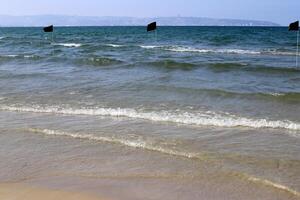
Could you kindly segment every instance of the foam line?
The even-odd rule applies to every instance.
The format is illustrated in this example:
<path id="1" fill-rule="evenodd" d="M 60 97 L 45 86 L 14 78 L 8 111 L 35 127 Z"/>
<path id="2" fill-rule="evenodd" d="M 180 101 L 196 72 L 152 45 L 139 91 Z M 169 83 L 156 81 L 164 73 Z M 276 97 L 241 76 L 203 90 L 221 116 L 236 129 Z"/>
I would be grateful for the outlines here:
<path id="1" fill-rule="evenodd" d="M 107 116 L 120 117 L 126 117 L 138 119 L 148 120 L 156 122 L 168 122 L 184 124 L 191 125 L 208 126 L 229 127 L 236 127 L 243 126 L 241 127 L 260 128 L 276 128 L 294 130 L 300 130 L 300 123 L 294 122 L 287 120 L 277 120 L 277 121 L 265 119 L 254 119 L 236 116 L 228 114 L 220 114 L 213 112 L 202 112 L 200 111 L 196 113 L 183 112 L 179 113 L 174 113 L 170 111 L 156 111 L 148 112 L 127 108 L 86 108 L 74 109 L 70 108 L 50 107 L 41 107 L 37 106 L 33 107 L 22 107 L 6 106 L 2 106 L 0 109 L 3 110 L 21 112 L 48 113 L 58 114 L 75 115 Z"/>

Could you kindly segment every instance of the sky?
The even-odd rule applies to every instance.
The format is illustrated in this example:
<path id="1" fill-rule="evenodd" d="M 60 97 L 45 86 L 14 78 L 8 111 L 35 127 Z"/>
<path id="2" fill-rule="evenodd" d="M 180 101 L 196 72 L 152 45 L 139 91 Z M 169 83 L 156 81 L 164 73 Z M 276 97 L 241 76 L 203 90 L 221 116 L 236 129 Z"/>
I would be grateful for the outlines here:
<path id="1" fill-rule="evenodd" d="M 234 19 L 245 19 L 271 21 L 282 25 L 286 25 L 291 22 L 300 19 L 300 0 L 0 0 L 1 4 L 0 11 L 0 15 L 15 15 L 19 16 L 26 15 L 42 15 L 46 14 L 57 15 L 97 16 L 119 16 L 142 17 L 159 17 L 172 16 L 195 17 L 225 18 Z"/>

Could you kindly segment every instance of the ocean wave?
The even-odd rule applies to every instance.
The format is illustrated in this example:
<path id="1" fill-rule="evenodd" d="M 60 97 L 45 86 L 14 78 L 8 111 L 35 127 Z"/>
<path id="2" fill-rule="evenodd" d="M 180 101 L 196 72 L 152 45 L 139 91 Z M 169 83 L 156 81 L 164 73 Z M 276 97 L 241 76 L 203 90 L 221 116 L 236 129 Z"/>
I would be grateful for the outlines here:
<path id="1" fill-rule="evenodd" d="M 105 46 L 107 46 L 117 48 L 124 47 L 124 45 L 114 44 L 105 44 Z"/>
<path id="2" fill-rule="evenodd" d="M 67 47 L 79 47 L 83 45 L 79 43 L 53 43 L 53 45 L 55 45 Z"/>
<path id="3" fill-rule="evenodd" d="M 122 63 L 122 61 L 116 59 L 103 57 L 89 57 L 91 58 L 87 58 L 79 59 L 77 62 L 82 65 L 83 63 L 83 65 L 100 66 L 107 66 L 111 65 L 118 64 Z"/>
<path id="4" fill-rule="evenodd" d="M 251 94 L 253 95 L 257 95 L 267 97 L 271 97 L 273 99 L 285 101 L 291 101 L 300 102 L 300 93 L 294 92 L 282 93 L 284 92 L 270 92 L 268 93 L 263 93 Z"/>
<path id="5" fill-rule="evenodd" d="M 162 48 L 166 46 L 151 45 L 140 45 L 142 46 L 138 46 L 145 49 L 151 49 L 158 48 Z"/>
<path id="6" fill-rule="evenodd" d="M 258 55 L 256 54 L 261 54 L 261 52 L 252 50 L 236 49 L 202 49 L 190 47 L 186 47 L 174 46 L 176 47 L 171 47 L 164 49 L 166 50 L 176 52 L 183 52 L 200 53 L 215 53 L 232 54 L 253 54 Z"/>
<path id="7" fill-rule="evenodd" d="M 35 58 L 37 56 L 33 55 L 24 55 L 24 58 Z"/>
<path id="8" fill-rule="evenodd" d="M 213 53 L 220 54 L 239 54 L 244 55 L 242 54 L 255 55 L 269 55 L 288 56 L 293 56 L 298 55 L 294 52 L 288 51 L 280 51 L 277 49 L 266 49 L 258 50 L 238 49 L 225 49 L 205 48 L 199 48 L 187 46 L 180 46 L 154 45 L 142 45 L 139 47 L 146 49 L 153 49 L 158 48 L 167 51 L 187 53 L 192 53 L 213 54 Z"/>
<path id="9" fill-rule="evenodd" d="M 244 63 L 233 63 L 235 62 L 229 63 L 226 62 L 222 63 L 202 63 L 182 62 L 178 61 L 169 59 L 171 60 L 161 60 L 149 62 L 141 63 L 143 64 L 170 69 L 175 69 L 190 70 L 199 67 L 209 67 L 209 69 L 213 70 L 216 72 L 223 72 L 240 70 L 261 73 L 295 73 L 300 72 L 299 68 L 292 67 L 278 66 L 278 67 L 263 65 L 256 65 Z"/>
<path id="10" fill-rule="evenodd" d="M 7 55 L 0 55 L 0 57 L 5 58 L 12 58 L 19 57 L 19 55 L 14 54 L 11 54 Z"/>
<path id="11" fill-rule="evenodd" d="M 27 107 L 1 106 L 0 109 L 3 110 L 21 112 L 48 113 L 58 114 L 75 115 L 107 116 L 118 117 L 125 117 L 137 119 L 147 120 L 157 122 L 167 122 L 183 124 L 190 125 L 207 126 L 228 127 L 239 127 L 262 128 L 267 128 L 295 130 L 297 131 L 300 130 L 300 123 L 295 122 L 287 120 L 280 120 L 256 119 L 235 116 L 230 114 L 221 114 L 209 111 L 205 112 L 201 112 L 194 113 L 186 112 L 176 113 L 169 111 L 157 111 L 147 112 L 129 108 L 85 108 L 75 109 L 71 108 L 51 107 L 43 107 L 39 106 Z"/>
<path id="12" fill-rule="evenodd" d="M 300 69 L 298 68 L 286 66 L 276 66 L 260 65 L 256 65 L 247 63 L 229 62 L 217 62 L 213 63 L 211 62 L 205 63 L 181 62 L 177 60 L 173 59 L 168 59 L 164 60 L 160 60 L 148 62 L 140 63 L 143 64 L 153 66 L 162 67 L 170 69 L 181 69 L 185 70 L 185 69 L 189 70 L 198 67 L 208 67 L 213 70 L 217 72 L 221 72 L 234 71 L 238 70 L 254 72 L 263 73 L 295 73 L 300 72 Z"/>
<path id="13" fill-rule="evenodd" d="M 30 59 L 39 58 L 39 56 L 33 55 L 21 55 L 13 54 L 9 54 L 7 55 L 0 55 L 0 60 L 1 58 L 4 59 L 10 59 L 14 58 L 21 59 L 26 58 L 24 59 L 32 58 Z"/>
<path id="14" fill-rule="evenodd" d="M 278 67 L 262 65 L 254 65 L 242 63 L 209 63 L 208 66 L 212 69 L 218 71 L 222 71 L 241 70 L 254 72 L 258 72 L 277 73 L 293 73 L 300 72 L 300 69 L 293 67 L 282 67 L 278 66 Z"/>
<path id="15" fill-rule="evenodd" d="M 267 93 L 267 95 L 275 96 L 275 97 L 282 97 L 282 96 L 286 96 L 287 94 L 284 94 L 284 93 L 276 93 L 275 91 L 274 93 Z M 299 94 L 299 97 L 300 97 L 300 94 Z M 288 94 L 288 95 L 290 95 Z"/>
<path id="16" fill-rule="evenodd" d="M 232 68 L 239 68 L 248 66 L 250 65 L 246 63 L 230 62 L 223 62 L 217 63 L 217 62 L 215 63 L 209 63 L 209 67 L 210 66 L 218 68 L 225 68 L 223 69 Z"/>
<path id="17" fill-rule="evenodd" d="M 265 49 L 267 50 L 262 50 L 262 54 L 278 55 L 287 56 L 295 56 L 298 54 L 295 52 L 285 51 L 281 51 L 277 49 Z M 298 56 L 300 55 L 299 53 Z"/>
<path id="18" fill-rule="evenodd" d="M 161 60 L 157 61 L 144 63 L 143 64 L 159 67 L 163 67 L 169 69 L 179 69 L 188 70 L 192 69 L 197 66 L 196 65 L 192 63 L 184 62 L 180 62 L 173 60 Z"/>
<path id="19" fill-rule="evenodd" d="M 226 98 L 242 98 L 251 99 L 252 97 L 257 98 L 268 98 L 273 100 L 284 101 L 295 101 L 300 102 L 300 93 L 298 92 L 241 92 L 222 89 L 206 88 L 193 88 L 177 86 L 171 86 L 158 85 L 154 88 L 157 90 L 162 90 L 171 91 L 189 94 L 189 93 L 198 94 L 207 94 L 211 96 Z"/>

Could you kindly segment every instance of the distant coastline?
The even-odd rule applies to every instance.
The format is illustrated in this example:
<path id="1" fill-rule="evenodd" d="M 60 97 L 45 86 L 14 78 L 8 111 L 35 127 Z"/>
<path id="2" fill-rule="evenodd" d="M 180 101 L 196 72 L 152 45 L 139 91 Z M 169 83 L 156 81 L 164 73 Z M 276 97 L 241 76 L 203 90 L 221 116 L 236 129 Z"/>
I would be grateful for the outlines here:
<path id="1" fill-rule="evenodd" d="M 36 27 L 43 26 L 47 24 L 53 24 L 57 26 L 143 26 L 148 23 L 152 21 L 157 21 L 160 26 L 244 26 L 248 27 L 255 26 L 280 26 L 282 25 L 273 22 L 265 21 L 252 20 L 230 19 L 221 19 L 198 17 L 161 17 L 147 18 L 125 17 L 104 17 L 76 16 L 54 15 L 45 15 L 23 16 L 16 16 L 0 15 L 0 27 Z"/>

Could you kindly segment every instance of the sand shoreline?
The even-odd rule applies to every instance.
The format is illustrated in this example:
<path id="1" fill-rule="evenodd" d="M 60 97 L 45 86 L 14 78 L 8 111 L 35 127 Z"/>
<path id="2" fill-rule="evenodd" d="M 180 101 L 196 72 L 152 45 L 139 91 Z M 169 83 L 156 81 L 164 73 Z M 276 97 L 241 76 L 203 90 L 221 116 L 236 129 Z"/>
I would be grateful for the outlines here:
<path id="1" fill-rule="evenodd" d="M 83 116 L 57 116 L 41 114 L 6 112 L 0 112 L 0 123 L 4 125 L 0 135 L 0 200 L 50 200 L 54 199 L 73 200 L 107 199 L 120 200 L 192 200 L 196 199 L 215 200 L 272 200 L 276 199 L 299 200 L 299 160 L 291 160 L 283 155 L 298 155 L 298 140 L 293 137 L 287 137 L 279 131 L 275 134 L 265 130 L 255 132 L 246 130 L 204 128 L 195 130 L 190 128 L 167 125 L 161 125 L 133 122 L 121 119 L 99 118 L 95 119 Z M 272 142 L 276 148 L 281 150 L 275 158 L 273 153 L 264 152 L 265 157 L 258 155 L 264 148 L 255 153 L 247 154 L 243 153 L 244 147 L 239 154 L 212 154 L 217 156 L 209 157 L 205 156 L 207 152 L 213 152 L 208 144 L 215 144 L 223 141 L 225 134 L 230 136 L 226 144 L 247 141 L 246 146 L 252 148 L 259 139 Z M 131 142 L 142 142 L 164 149 L 169 149 L 178 152 L 197 153 L 204 156 L 198 159 L 175 155 L 145 148 L 134 148 Z M 63 135 L 51 135 L 30 131 L 33 127 L 38 130 L 54 130 L 65 133 L 78 134 L 88 137 L 90 133 L 99 138 L 112 138 L 116 141 L 125 141 L 128 143 L 116 142 L 109 140 L 98 141 L 81 138 L 67 137 Z M 287 144 L 294 144 L 288 148 L 291 153 L 283 151 L 285 146 L 277 146 L 283 142 Z M 178 136 L 177 133 L 193 136 L 198 135 L 193 141 L 188 137 Z M 253 137 L 253 142 L 248 139 Z M 156 132 L 160 133 L 157 138 Z"/>
<path id="2" fill-rule="evenodd" d="M 55 190 L 42 188 L 38 187 L 34 187 L 29 185 L 16 183 L 1 183 L 0 186 L 0 199 L 11 200 L 41 200 L 39 199 L 48 200 L 100 200 L 104 200 L 104 198 L 96 197 L 98 196 L 83 193 L 75 192 L 69 192 L 61 190 Z"/>

